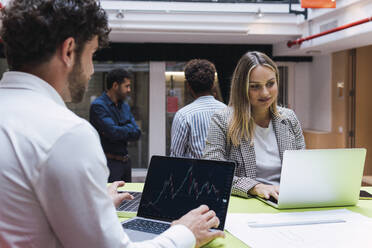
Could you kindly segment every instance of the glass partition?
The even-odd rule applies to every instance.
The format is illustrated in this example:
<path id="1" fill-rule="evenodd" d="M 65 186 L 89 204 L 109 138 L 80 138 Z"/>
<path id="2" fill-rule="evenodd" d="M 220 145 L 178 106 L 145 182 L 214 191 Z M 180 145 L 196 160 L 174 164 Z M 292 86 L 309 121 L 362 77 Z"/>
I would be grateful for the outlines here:
<path id="1" fill-rule="evenodd" d="M 149 119 L 149 63 L 124 63 L 95 63 L 95 72 L 92 77 L 85 96 L 82 102 L 77 104 L 71 103 L 67 103 L 68 108 L 81 117 L 89 121 L 89 109 L 92 101 L 103 93 L 105 89 L 105 83 L 107 72 L 115 68 L 123 68 L 129 71 L 133 74 L 133 78 L 131 86 L 131 94 L 126 100 L 131 107 L 131 111 L 134 116 L 136 121 L 142 132 L 141 138 L 137 141 L 128 143 L 128 151 L 131 158 L 132 168 L 147 168 L 148 160 L 148 141 Z"/>

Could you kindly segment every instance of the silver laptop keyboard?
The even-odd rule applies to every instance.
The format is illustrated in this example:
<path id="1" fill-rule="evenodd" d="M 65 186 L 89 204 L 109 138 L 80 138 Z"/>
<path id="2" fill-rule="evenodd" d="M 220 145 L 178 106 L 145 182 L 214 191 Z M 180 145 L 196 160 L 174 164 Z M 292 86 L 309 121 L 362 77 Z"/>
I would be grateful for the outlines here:
<path id="1" fill-rule="evenodd" d="M 119 206 L 116 210 L 119 211 L 133 212 L 137 212 L 138 210 L 139 205 L 142 194 L 141 192 L 127 192 L 129 193 L 135 198 L 132 200 L 124 200 Z"/>
<path id="2" fill-rule="evenodd" d="M 170 224 L 166 223 L 162 223 L 154 221 L 148 220 L 138 219 L 134 219 L 130 221 L 122 224 L 122 225 L 125 229 L 129 229 L 139 231 L 156 234 L 160 234 L 167 230 L 170 226 Z"/>

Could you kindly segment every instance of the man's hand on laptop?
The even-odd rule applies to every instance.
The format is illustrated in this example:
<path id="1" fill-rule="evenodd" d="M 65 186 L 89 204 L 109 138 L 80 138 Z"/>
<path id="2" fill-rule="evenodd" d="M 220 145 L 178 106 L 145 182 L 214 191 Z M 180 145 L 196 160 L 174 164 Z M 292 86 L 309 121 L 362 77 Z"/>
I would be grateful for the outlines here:
<path id="1" fill-rule="evenodd" d="M 117 190 L 118 187 L 122 187 L 126 184 L 125 183 L 124 181 L 116 181 L 114 182 L 108 186 L 107 190 L 109 195 L 110 195 L 116 208 L 120 205 L 123 200 L 132 200 L 134 197 L 128 193 L 124 192 L 125 193 L 119 193 Z"/>
<path id="2" fill-rule="evenodd" d="M 196 239 L 196 247 L 199 247 L 205 244 L 218 237 L 225 237 L 224 231 L 210 231 L 209 229 L 218 227 L 220 222 L 218 218 L 213 210 L 209 210 L 208 206 L 202 205 L 197 208 L 192 210 L 183 216 L 178 220 L 172 222 L 172 225 L 180 224 L 184 225 L 190 229 L 194 235 Z"/>
<path id="3" fill-rule="evenodd" d="M 271 194 L 276 200 L 278 200 L 279 192 L 279 186 L 277 185 L 269 185 L 260 183 L 256 185 L 249 191 L 249 194 L 254 195 L 256 195 L 262 198 L 269 199 Z"/>

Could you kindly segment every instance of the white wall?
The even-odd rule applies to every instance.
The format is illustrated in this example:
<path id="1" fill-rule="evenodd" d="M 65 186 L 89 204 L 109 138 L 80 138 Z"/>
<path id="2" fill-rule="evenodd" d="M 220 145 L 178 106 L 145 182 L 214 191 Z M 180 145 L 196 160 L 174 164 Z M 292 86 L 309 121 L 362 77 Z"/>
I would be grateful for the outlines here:
<path id="1" fill-rule="evenodd" d="M 303 129 L 309 129 L 309 119 L 310 107 L 309 109 L 310 98 L 309 94 L 310 90 L 310 75 L 309 75 L 311 63 L 303 62 L 299 63 L 296 63 L 294 67 L 294 91 L 293 89 L 294 97 L 294 102 L 293 109 L 301 123 Z"/>
<path id="2" fill-rule="evenodd" d="M 149 93 L 150 97 L 149 104 L 149 162 L 152 155 L 165 155 L 166 151 L 166 121 L 165 117 L 166 105 L 166 100 L 165 69 L 165 62 L 150 62 L 150 82 L 149 86 L 150 88 Z"/>
<path id="3" fill-rule="evenodd" d="M 293 108 L 299 119 L 304 130 L 313 130 L 329 132 L 331 131 L 331 86 L 331 55 L 315 56 L 312 63 L 296 63 L 294 67 L 294 103 Z"/>
<path id="4" fill-rule="evenodd" d="M 332 105 L 331 78 L 331 55 L 324 55 L 322 56 L 316 56 L 313 61 L 310 67 L 310 97 L 309 101 L 310 105 L 309 118 L 309 127 L 314 130 L 325 131 L 330 132 L 332 128 Z"/>

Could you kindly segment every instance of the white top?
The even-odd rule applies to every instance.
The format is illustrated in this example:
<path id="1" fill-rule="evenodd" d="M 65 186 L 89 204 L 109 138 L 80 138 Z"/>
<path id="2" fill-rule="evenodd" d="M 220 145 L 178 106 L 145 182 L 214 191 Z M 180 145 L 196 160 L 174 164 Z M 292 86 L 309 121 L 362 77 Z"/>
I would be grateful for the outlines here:
<path id="1" fill-rule="evenodd" d="M 281 162 L 276 138 L 272 123 L 272 121 L 270 121 L 268 128 L 263 128 L 258 125 L 255 126 L 254 139 L 254 146 L 256 158 L 256 180 L 262 183 L 267 184 L 272 184 L 276 185 L 280 183 L 281 167 Z"/>
<path id="2" fill-rule="evenodd" d="M 129 248 L 140 247 L 193 247 L 196 239 L 189 229 L 182 225 L 174 226 L 154 240 L 140 243 L 132 243 L 124 232 L 118 220 L 113 203 L 106 189 L 107 180 L 109 172 L 106 165 L 106 160 L 96 131 L 89 123 L 68 110 L 59 94 L 47 83 L 36 76 L 19 72 L 6 72 L 0 82 L 0 206 L 0 247 L 90 247 L 125 247 Z"/>

